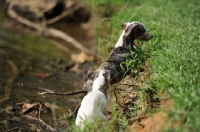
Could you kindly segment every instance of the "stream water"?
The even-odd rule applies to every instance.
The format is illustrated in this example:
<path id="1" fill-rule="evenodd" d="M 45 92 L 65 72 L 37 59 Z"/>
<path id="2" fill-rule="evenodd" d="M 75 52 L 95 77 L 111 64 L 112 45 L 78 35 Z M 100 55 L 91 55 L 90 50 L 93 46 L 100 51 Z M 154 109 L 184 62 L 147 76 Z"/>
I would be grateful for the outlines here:
<path id="1" fill-rule="evenodd" d="M 5 17 L 5 10 L 3 10 L 4 1 L 0 0 L 0 132 L 9 131 L 9 132 L 26 131 L 52 131 L 47 127 L 49 126 L 59 131 L 71 130 L 69 127 L 73 127 L 74 123 L 74 117 L 69 119 L 66 117 L 72 113 L 79 103 L 82 96 L 82 94 L 70 96 L 47 94 L 39 94 L 40 92 L 44 92 L 44 89 L 53 91 L 59 93 L 65 93 L 73 91 L 80 90 L 86 79 L 87 70 L 92 70 L 93 68 L 92 64 L 88 62 L 83 63 L 77 70 L 73 71 L 67 70 L 70 65 L 74 63 L 71 59 L 71 55 L 75 53 L 81 53 L 71 45 L 61 41 L 45 38 L 40 34 L 34 32 L 29 28 L 24 25 L 14 22 L 10 19 Z M 62 31 L 73 37 L 80 42 L 91 51 L 95 49 L 95 38 L 92 29 L 87 28 L 92 25 L 90 24 L 68 23 L 60 21 L 50 26 Z M 59 42 L 63 46 L 56 46 Z M 40 118 L 44 122 L 39 121 Z"/>
<path id="2" fill-rule="evenodd" d="M 17 112 L 8 114 L 7 109 L 14 106 L 18 103 L 33 103 L 38 102 L 47 104 L 59 108 L 54 111 L 50 110 L 43 110 L 40 115 L 40 118 L 45 122 L 51 126 L 57 126 L 57 129 L 65 129 L 67 124 L 66 115 L 73 111 L 77 105 L 80 100 L 81 95 L 69 96 L 65 96 L 48 94 L 42 95 L 37 93 L 41 92 L 45 92 L 40 88 L 48 89 L 60 93 L 68 92 L 77 90 L 81 89 L 83 83 L 84 83 L 86 75 L 88 69 L 92 69 L 91 68 L 90 64 L 86 63 L 83 64 L 79 72 L 72 72 L 66 71 L 66 67 L 72 63 L 70 59 L 70 54 L 74 50 L 71 50 L 69 54 L 61 50 L 56 47 L 48 40 L 42 37 L 31 35 L 17 31 L 13 31 L 2 28 L 0 30 L 0 100 L 1 98 L 0 107 L 0 131 L 4 131 L 9 130 L 13 128 L 19 128 L 19 130 L 35 131 L 40 130 L 46 130 L 35 121 L 25 118 Z M 15 70 L 13 70 L 13 66 L 17 68 L 17 75 Z M 15 82 L 8 81 L 13 79 Z M 78 36 L 78 40 L 82 37 Z M 62 125 L 59 124 L 60 120 Z M 59 125 L 62 127 L 58 127 Z"/>

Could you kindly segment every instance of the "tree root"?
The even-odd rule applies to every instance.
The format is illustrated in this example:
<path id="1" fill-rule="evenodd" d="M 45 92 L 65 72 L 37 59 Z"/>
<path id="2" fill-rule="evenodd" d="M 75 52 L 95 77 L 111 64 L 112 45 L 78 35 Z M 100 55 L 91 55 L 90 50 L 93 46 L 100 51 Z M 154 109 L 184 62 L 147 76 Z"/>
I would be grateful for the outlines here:
<path id="1" fill-rule="evenodd" d="M 45 24 L 45 23 L 40 24 L 34 23 L 26 19 L 19 15 L 12 9 L 13 5 L 13 2 L 15 1 L 11 0 L 13 1 L 11 2 L 7 11 L 7 13 L 10 17 L 23 24 L 40 32 L 41 33 L 45 33 L 43 34 L 47 37 L 53 37 L 61 39 L 68 43 L 72 44 L 75 47 L 81 51 L 82 51 L 87 54 L 92 54 L 91 51 L 90 51 L 79 42 L 77 40 L 63 32 L 59 30 L 51 28 L 47 28 Z M 53 22 L 60 20 L 64 15 L 68 15 L 69 14 L 68 12 L 64 12 L 64 14 L 62 15 L 47 21 L 47 24 L 51 24 Z M 76 8 L 78 8 L 77 6 Z"/>
<path id="2" fill-rule="evenodd" d="M 69 9 L 65 11 L 61 14 L 47 21 L 46 22 L 47 25 L 50 24 L 54 23 L 60 20 L 70 14 L 73 13 L 73 12 L 81 7 L 80 3 L 79 5 L 77 5 L 73 7 L 70 7 L 73 9 Z"/>

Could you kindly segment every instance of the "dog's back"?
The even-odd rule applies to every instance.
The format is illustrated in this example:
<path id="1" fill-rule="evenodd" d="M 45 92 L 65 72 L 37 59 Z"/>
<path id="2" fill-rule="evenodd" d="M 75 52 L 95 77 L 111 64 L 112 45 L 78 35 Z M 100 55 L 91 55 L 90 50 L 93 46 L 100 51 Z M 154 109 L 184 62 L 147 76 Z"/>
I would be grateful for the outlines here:
<path id="1" fill-rule="evenodd" d="M 122 65 L 121 66 L 122 62 L 126 62 L 128 60 L 131 53 L 131 51 L 133 51 L 135 50 L 133 44 L 134 40 L 136 39 L 144 41 L 148 41 L 154 37 L 148 33 L 145 28 L 144 25 L 139 22 L 133 21 L 135 22 L 127 22 L 122 24 L 122 27 L 123 31 L 117 42 L 107 59 L 95 72 L 95 74 L 98 74 L 100 70 L 110 70 L 111 78 L 110 85 L 114 84 L 120 81 L 124 77 L 128 74 L 130 74 L 130 72 L 127 72 L 127 65 Z M 88 91 L 89 93 L 92 89 L 92 84 L 91 86 L 92 80 L 87 80 L 82 89 Z M 124 74 L 125 72 L 126 74 L 126 75 Z"/>
<path id="2" fill-rule="evenodd" d="M 107 119 L 105 115 L 104 115 L 106 111 L 107 107 L 107 100 L 105 96 L 102 92 L 93 91 L 89 93 L 83 98 L 83 99 L 81 103 L 81 107 L 79 109 L 78 114 L 76 120 L 76 126 L 78 126 L 82 129 L 83 129 L 85 121 L 86 121 L 91 124 L 95 123 L 95 121 L 106 121 Z"/>
<path id="3" fill-rule="evenodd" d="M 91 124 L 91 123 L 95 123 L 95 121 L 100 121 L 100 122 L 108 120 L 104 114 L 106 113 L 107 109 L 107 99 L 103 92 L 100 90 L 106 88 L 106 77 L 103 76 L 103 73 L 105 70 L 102 72 L 101 70 L 98 77 L 96 78 L 95 79 L 93 83 L 93 90 L 84 97 L 81 103 L 81 105 L 78 112 L 76 120 L 76 126 L 82 127 L 80 128 L 83 129 L 85 121 L 86 121 Z"/>

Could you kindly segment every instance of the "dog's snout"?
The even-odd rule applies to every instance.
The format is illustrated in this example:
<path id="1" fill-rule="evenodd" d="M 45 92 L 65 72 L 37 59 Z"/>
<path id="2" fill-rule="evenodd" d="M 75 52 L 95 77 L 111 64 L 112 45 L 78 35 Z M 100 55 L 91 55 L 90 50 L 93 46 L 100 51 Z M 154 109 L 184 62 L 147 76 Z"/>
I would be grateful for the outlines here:
<path id="1" fill-rule="evenodd" d="M 152 39 L 154 37 L 152 35 L 147 32 L 145 32 L 143 36 L 137 38 L 140 40 L 147 41 L 148 41 Z"/>

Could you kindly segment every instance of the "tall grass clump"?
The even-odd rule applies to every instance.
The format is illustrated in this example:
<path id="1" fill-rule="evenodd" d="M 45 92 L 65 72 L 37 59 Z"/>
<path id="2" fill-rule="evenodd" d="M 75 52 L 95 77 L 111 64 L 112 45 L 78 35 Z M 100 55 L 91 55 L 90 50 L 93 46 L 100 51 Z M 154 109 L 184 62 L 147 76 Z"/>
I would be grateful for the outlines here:
<path id="1" fill-rule="evenodd" d="M 200 60 L 198 56 L 200 52 L 199 39 L 200 41 L 200 30 L 197 28 L 200 23 L 200 21 L 198 18 L 198 12 L 200 11 L 200 7 L 195 5 L 200 4 L 200 2 L 194 1 L 168 1 L 163 5 L 162 1 L 158 2 L 156 6 L 160 5 L 159 12 L 156 11 L 152 14 L 150 22 L 150 27 L 154 29 L 155 35 L 155 40 L 150 42 L 149 48 L 150 48 L 152 52 L 151 63 L 151 70 L 154 72 L 151 76 L 151 81 L 149 87 L 155 88 L 159 90 L 163 90 L 167 91 L 170 98 L 174 100 L 174 110 L 170 111 L 168 125 L 165 131 L 187 131 L 191 130 L 195 131 L 199 131 L 200 122 L 200 114 L 198 111 L 200 108 L 199 102 L 200 100 L 200 78 L 200 70 L 199 68 Z M 152 20 L 158 24 L 151 23 L 151 20 Z M 172 124 L 179 124 L 172 127 L 171 128 Z"/>
<path id="2" fill-rule="evenodd" d="M 125 21 L 131 21 L 136 20 L 141 22 L 145 24 L 147 29 L 154 37 L 154 39 L 144 44 L 151 52 L 150 63 L 151 65 L 150 70 L 154 73 L 150 75 L 150 80 L 146 82 L 150 89 L 156 89 L 158 94 L 163 90 L 167 92 L 170 99 L 174 99 L 174 109 L 169 112 L 169 119 L 166 125 L 166 131 L 187 131 L 191 129 L 198 132 L 200 124 L 200 113 L 199 111 L 200 107 L 199 103 L 200 99 L 200 67 L 199 69 L 200 63 L 199 55 L 200 53 L 200 30 L 198 27 L 200 23 L 199 15 L 200 11 L 199 1 L 194 0 L 188 1 L 185 0 L 181 1 L 176 1 L 152 0 L 150 1 L 144 1 L 139 3 L 139 5 L 133 8 L 129 8 L 120 10 L 116 15 L 111 18 L 111 23 L 117 28 L 113 28 L 113 34 L 112 33 L 113 39 L 116 35 L 114 32 L 119 31 L 119 29 L 116 25 L 117 22 L 119 24 Z M 171 125 L 173 124 L 179 124 L 177 125 Z"/>

